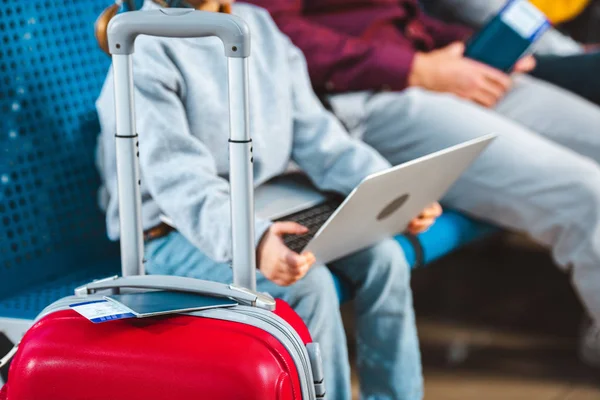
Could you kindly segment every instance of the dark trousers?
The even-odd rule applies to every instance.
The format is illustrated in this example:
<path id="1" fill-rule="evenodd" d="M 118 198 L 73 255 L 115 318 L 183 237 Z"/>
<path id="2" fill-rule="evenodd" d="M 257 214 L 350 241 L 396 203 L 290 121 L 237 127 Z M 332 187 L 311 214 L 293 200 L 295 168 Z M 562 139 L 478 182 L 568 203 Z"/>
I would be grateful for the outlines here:
<path id="1" fill-rule="evenodd" d="M 536 57 L 538 61 L 537 68 L 530 74 L 536 77 L 542 79 L 569 90 L 595 103 L 600 105 L 600 52 L 563 57 L 557 56 L 540 56 Z"/>

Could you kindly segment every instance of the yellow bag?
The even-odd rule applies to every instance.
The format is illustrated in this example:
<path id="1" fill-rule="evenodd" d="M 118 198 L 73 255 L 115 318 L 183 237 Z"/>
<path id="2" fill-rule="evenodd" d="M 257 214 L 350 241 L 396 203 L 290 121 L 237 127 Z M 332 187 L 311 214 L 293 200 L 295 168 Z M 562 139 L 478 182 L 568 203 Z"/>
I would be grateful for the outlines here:
<path id="1" fill-rule="evenodd" d="M 547 15 L 550 21 L 554 24 L 559 24 L 571 20 L 580 14 L 590 2 L 590 0 L 530 0 L 531 2 Z"/>

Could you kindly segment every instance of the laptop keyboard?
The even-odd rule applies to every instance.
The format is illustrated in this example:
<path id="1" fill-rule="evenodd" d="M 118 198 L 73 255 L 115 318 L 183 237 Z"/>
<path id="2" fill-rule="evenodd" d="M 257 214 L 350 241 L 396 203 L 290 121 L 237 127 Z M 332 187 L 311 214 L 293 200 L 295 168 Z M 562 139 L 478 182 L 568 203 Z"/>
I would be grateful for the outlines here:
<path id="1" fill-rule="evenodd" d="M 308 243 L 315 235 L 321 227 L 329 218 L 339 206 L 341 203 L 340 199 L 332 198 L 311 207 L 303 210 L 280 219 L 277 221 L 291 221 L 296 222 L 308 228 L 309 230 L 306 234 L 300 235 L 285 235 L 283 238 L 285 244 L 292 250 L 296 252 L 301 253 Z"/>

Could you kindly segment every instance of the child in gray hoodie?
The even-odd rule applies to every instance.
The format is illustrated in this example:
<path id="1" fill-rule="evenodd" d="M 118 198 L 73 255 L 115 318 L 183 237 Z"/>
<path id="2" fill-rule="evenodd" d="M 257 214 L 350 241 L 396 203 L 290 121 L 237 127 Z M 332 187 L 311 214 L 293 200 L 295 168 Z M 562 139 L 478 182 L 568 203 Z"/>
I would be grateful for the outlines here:
<path id="1" fill-rule="evenodd" d="M 228 174 L 228 107 L 227 66 L 220 41 L 215 38 L 174 39 L 140 36 L 133 58 L 134 67 L 137 126 L 140 136 L 141 185 L 144 229 L 149 230 L 161 224 L 160 215 L 165 213 L 173 222 L 177 230 L 146 242 L 147 273 L 172 274 L 228 283 L 232 281 L 232 271 L 228 264 L 231 258 L 231 235 Z M 297 254 L 285 246 L 282 235 L 304 233 L 306 228 L 292 222 L 273 222 L 256 218 L 258 290 L 286 300 L 305 321 L 314 338 L 322 348 L 328 399 L 351 399 L 350 372 L 346 341 L 336 292 L 330 270 L 341 275 L 354 286 L 357 329 L 358 363 L 362 394 L 365 399 L 422 399 L 422 381 L 419 350 L 409 279 L 409 267 L 399 245 L 392 238 L 325 266 L 316 264 L 313 254 Z M 299 166 L 319 189 L 348 194 L 367 175 L 389 168 L 389 164 L 369 146 L 350 137 L 336 119 L 323 108 L 311 88 L 303 56 L 277 28 L 266 11 L 250 5 L 235 4 L 232 12 L 248 22 L 252 35 L 252 54 L 249 59 L 250 127 L 253 137 L 255 186 L 285 172 L 292 160 Z M 109 237 L 116 240 L 119 236 L 116 170 L 114 143 L 115 121 L 112 70 L 108 76 L 97 104 L 102 130 L 99 140 L 99 151 Z M 442 211 L 437 203 L 412 222 L 410 229 L 415 232 L 426 229 Z M 150 9 L 160 7 L 148 0 L 143 8 Z"/>

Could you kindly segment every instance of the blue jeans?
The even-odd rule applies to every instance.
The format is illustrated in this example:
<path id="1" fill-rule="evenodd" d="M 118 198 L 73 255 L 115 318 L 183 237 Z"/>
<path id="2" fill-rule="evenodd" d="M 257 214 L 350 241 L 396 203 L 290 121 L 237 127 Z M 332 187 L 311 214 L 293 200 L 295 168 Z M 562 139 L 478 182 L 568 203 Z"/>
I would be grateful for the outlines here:
<path id="1" fill-rule="evenodd" d="M 269 281 L 258 270 L 257 279 L 257 288 L 289 303 L 306 323 L 315 341 L 319 342 L 322 349 L 328 400 L 351 400 L 350 369 L 345 335 L 337 296 L 330 269 L 351 283 L 355 289 L 355 310 L 357 326 L 358 367 L 361 386 L 361 398 L 370 400 L 381 399 L 409 400 L 421 399 L 423 394 L 420 357 L 409 278 L 409 267 L 400 246 L 391 238 L 373 247 L 344 258 L 327 266 L 315 265 L 303 279 L 289 287 L 281 287 Z M 147 272 L 152 274 L 176 275 L 226 283 L 232 282 L 232 271 L 229 265 L 213 262 L 179 233 L 175 232 L 163 238 L 149 242 L 146 246 Z"/>

